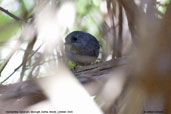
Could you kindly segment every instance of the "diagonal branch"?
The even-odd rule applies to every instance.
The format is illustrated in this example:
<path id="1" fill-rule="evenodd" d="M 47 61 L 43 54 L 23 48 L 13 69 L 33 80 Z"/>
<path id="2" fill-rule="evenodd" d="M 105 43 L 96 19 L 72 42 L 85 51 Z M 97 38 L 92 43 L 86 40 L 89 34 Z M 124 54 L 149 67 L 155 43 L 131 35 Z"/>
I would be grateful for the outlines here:
<path id="1" fill-rule="evenodd" d="M 0 10 L 5 13 L 9 15 L 11 17 L 17 21 L 20 21 L 21 19 L 13 14 L 11 13 L 7 10 L 1 7 L 0 6 Z"/>

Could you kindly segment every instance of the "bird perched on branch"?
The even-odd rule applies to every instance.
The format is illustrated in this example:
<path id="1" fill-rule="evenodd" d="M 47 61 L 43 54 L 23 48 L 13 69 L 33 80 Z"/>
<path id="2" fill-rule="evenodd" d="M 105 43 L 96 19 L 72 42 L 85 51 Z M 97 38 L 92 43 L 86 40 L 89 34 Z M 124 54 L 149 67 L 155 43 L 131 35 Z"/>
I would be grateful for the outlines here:
<path id="1" fill-rule="evenodd" d="M 66 36 L 65 41 L 65 51 L 67 58 L 73 62 L 74 63 L 78 65 L 87 65 L 91 64 L 95 62 L 99 54 L 99 51 L 100 45 L 98 41 L 95 37 L 88 33 L 80 31 L 75 31 Z"/>

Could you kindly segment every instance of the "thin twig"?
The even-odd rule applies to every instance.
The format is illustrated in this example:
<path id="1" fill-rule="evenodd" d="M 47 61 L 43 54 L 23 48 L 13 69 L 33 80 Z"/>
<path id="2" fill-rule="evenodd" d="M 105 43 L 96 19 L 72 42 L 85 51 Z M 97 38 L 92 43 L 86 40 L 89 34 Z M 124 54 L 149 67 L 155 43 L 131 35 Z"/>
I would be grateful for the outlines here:
<path id="1" fill-rule="evenodd" d="M 0 83 L 2 84 L 12 76 L 23 64 L 22 62 L 17 68 L 15 68 L 13 72 L 5 79 Z M 42 45 L 40 45 L 28 58 L 27 60 L 31 59 L 34 54 L 38 52 L 37 51 L 41 48 Z"/>
<path id="2" fill-rule="evenodd" d="M 11 17 L 17 21 L 20 21 L 21 19 L 13 14 L 11 13 L 7 10 L 1 7 L 0 6 L 0 10 L 7 14 Z"/>
<path id="3" fill-rule="evenodd" d="M 1 65 L 0 66 L 0 76 L 2 72 L 3 71 L 10 60 L 11 58 L 18 49 L 21 44 L 21 43 L 20 39 L 16 44 L 15 48 L 14 46 L 13 48 L 9 54 L 6 58 L 5 62 Z"/>
<path id="4" fill-rule="evenodd" d="M 122 37 L 123 29 L 123 13 L 121 4 L 117 4 L 119 5 L 119 18 L 118 16 L 119 24 L 118 37 L 117 45 L 118 44 L 116 56 L 119 57 L 123 56 L 122 55 L 122 49 L 123 41 Z"/>
<path id="5" fill-rule="evenodd" d="M 30 42 L 29 42 L 25 52 L 24 55 L 22 63 L 23 63 L 22 70 L 20 76 L 20 80 L 21 82 L 24 76 L 24 72 L 25 74 L 27 60 L 32 50 L 37 38 L 37 36 L 36 34 Z"/>
<path id="6" fill-rule="evenodd" d="M 2 72 L 6 66 L 13 55 L 16 51 L 15 49 L 14 51 L 10 53 L 5 61 L 0 67 L 0 76 Z"/>

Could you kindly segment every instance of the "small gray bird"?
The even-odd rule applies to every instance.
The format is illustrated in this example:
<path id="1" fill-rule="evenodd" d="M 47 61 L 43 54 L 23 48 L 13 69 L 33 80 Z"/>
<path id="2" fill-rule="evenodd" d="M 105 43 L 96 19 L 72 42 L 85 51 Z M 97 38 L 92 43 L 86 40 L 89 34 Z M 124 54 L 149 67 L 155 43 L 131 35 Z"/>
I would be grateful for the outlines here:
<path id="1" fill-rule="evenodd" d="M 100 45 L 98 41 L 95 37 L 88 33 L 80 31 L 75 31 L 66 36 L 65 41 L 65 51 L 67 58 L 73 62 L 78 65 L 88 65 L 95 62 L 99 54 L 99 51 Z"/>

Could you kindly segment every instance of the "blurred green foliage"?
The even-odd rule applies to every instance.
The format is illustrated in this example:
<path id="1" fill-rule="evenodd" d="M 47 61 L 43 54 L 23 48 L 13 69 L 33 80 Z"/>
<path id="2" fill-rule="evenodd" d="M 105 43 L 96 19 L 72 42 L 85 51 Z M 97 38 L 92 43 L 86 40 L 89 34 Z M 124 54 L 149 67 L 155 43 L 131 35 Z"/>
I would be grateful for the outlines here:
<path id="1" fill-rule="evenodd" d="M 74 28 L 76 30 L 80 30 L 88 32 L 94 35 L 99 39 L 100 37 L 100 28 L 103 22 L 103 15 L 101 11 L 100 10 L 100 5 L 102 1 L 103 0 L 75 0 L 76 2 L 77 15 Z"/>
<path id="2" fill-rule="evenodd" d="M 15 34 L 17 30 L 19 30 L 21 24 L 17 22 L 8 16 L 3 15 L 5 14 L 0 13 L 0 41 L 4 41 L 3 42 L 8 40 L 9 38 Z"/>
<path id="3" fill-rule="evenodd" d="M 77 12 L 75 23 L 73 30 L 80 30 L 88 32 L 94 35 L 102 42 L 101 44 L 103 44 L 103 41 L 101 38 L 101 26 L 103 23 L 104 18 L 103 14 L 100 10 L 100 6 L 103 0 L 73 0 L 74 3 L 75 1 Z M 35 4 L 35 0 L 0 0 L 0 6 L 5 6 L 4 8 L 8 10 L 9 9 L 10 9 L 9 11 L 15 15 L 21 18 L 27 13 L 26 17 L 29 17 L 32 13 L 33 8 Z M 12 19 L 14 21 L 13 19 L 4 13 L 3 14 L 0 10 L 0 41 L 6 41 L 21 27 L 18 23 L 14 24 L 15 23 L 8 25 L 8 23 L 12 23 Z M 167 7 L 165 6 L 171 1 L 169 0 L 156 0 L 161 4 L 157 4 L 157 8 L 161 13 L 165 13 Z M 4 26 L 7 26 L 9 27 L 5 27 L 5 29 L 4 30 Z M 4 5 L 5 1 L 7 5 Z M 61 1 L 62 2 L 61 0 L 57 0 L 57 1 Z M 14 7 L 15 6 L 17 7 Z M 14 9 L 11 9 L 12 8 Z"/>
<path id="4" fill-rule="evenodd" d="M 6 10 L 7 10 L 14 15 L 18 17 L 22 20 L 27 20 L 26 18 L 30 16 L 32 12 L 34 4 L 35 1 L 33 0 L 12 0 L 14 1 L 8 0 L 1 0 L 0 2 L 0 6 Z M 0 42 L 5 42 L 13 36 L 15 36 L 15 35 L 21 28 L 24 23 L 24 21 L 17 21 L 13 18 L 11 17 L 7 14 L 1 11 L 0 12 Z"/>
<path id="5" fill-rule="evenodd" d="M 103 0 L 73 0 L 74 3 L 75 1 L 77 13 L 76 18 L 75 24 L 73 28 L 73 30 L 81 30 L 87 32 L 88 32 L 94 35 L 100 40 L 100 29 L 103 22 L 103 15 L 101 11 L 100 10 L 100 5 L 102 1 Z M 22 19 L 27 17 L 27 18 L 32 15 L 33 8 L 35 4 L 35 0 L 14 0 L 11 3 L 10 0 L 1 0 L 0 2 L 0 6 L 1 6 L 6 9 L 13 14 L 21 18 Z M 10 37 L 16 33 L 20 26 L 19 25 L 17 22 L 12 24 L 9 24 L 13 21 L 16 21 L 6 14 L 0 11 L 0 41 L 7 41 Z M 7 26 L 5 29 L 1 30 L 6 24 Z M 11 4 L 12 4 L 13 2 L 13 5 L 8 5 Z M 61 0 L 57 0 L 59 1 Z M 62 1 L 61 2 L 62 4 Z M 20 24 L 21 26 L 21 23 Z"/>
<path id="6" fill-rule="evenodd" d="M 76 65 L 71 61 L 68 62 L 68 67 L 71 69 Z"/>
<path id="7" fill-rule="evenodd" d="M 158 4 L 156 6 L 159 12 L 163 14 L 165 14 L 167 8 L 167 4 L 169 4 L 170 0 L 157 0 L 158 2 Z"/>
<path id="8" fill-rule="evenodd" d="M 4 41 L 3 42 L 8 40 L 11 36 L 15 34 L 18 29 L 19 29 L 20 25 L 17 21 L 16 23 L 15 20 L 14 20 L 10 17 L 5 15 L 2 13 L 0 13 L 0 41 Z"/>

